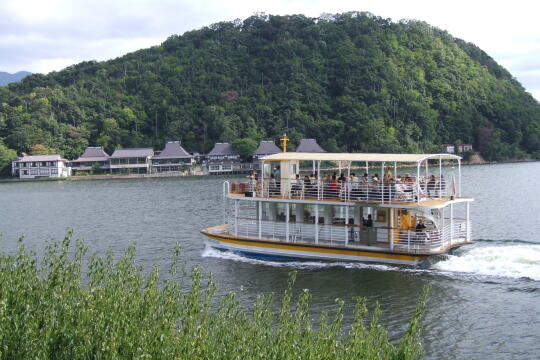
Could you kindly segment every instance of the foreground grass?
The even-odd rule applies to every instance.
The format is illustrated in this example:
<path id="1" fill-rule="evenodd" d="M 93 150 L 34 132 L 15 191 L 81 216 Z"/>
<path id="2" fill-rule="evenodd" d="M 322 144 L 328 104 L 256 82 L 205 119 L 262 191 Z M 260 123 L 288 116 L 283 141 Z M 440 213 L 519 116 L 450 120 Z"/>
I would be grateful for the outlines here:
<path id="1" fill-rule="evenodd" d="M 271 295 L 261 295 L 250 310 L 241 306 L 233 293 L 217 298 L 215 285 L 211 279 L 205 280 L 199 268 L 195 266 L 187 276 L 185 271 L 177 275 L 178 261 L 172 265 L 170 279 L 161 279 L 157 266 L 145 277 L 133 259 L 134 248 L 130 248 L 122 258 L 115 260 L 111 257 L 89 257 L 86 275 L 81 272 L 82 261 L 87 259 L 85 246 L 80 242 L 72 242 L 70 233 L 64 240 L 50 245 L 43 259 L 38 259 L 20 243 L 19 250 L 15 255 L 0 255 L 0 359 L 326 359 L 415 359 L 423 356 L 420 342 L 421 320 L 427 296 L 426 290 L 411 320 L 408 331 L 397 344 L 390 344 L 386 331 L 379 323 L 380 310 L 376 308 L 368 321 L 366 301 L 361 299 L 356 302 L 353 325 L 346 329 L 343 325 L 343 302 L 338 300 L 334 313 L 322 315 L 315 323 L 309 312 L 310 293 L 305 289 L 293 302 L 293 285 L 295 277 L 293 273 L 278 310 L 275 314 Z"/>

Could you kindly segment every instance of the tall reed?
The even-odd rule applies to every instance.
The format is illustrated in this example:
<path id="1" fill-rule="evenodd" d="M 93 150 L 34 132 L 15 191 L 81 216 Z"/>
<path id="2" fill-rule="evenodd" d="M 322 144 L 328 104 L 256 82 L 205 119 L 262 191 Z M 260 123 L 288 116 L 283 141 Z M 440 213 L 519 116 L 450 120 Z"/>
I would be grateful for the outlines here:
<path id="1" fill-rule="evenodd" d="M 219 298 L 216 294 L 216 283 L 197 266 L 177 274 L 179 263 L 178 253 L 167 279 L 162 279 L 157 266 L 146 276 L 134 260 L 135 247 L 130 247 L 121 258 L 115 259 L 111 256 L 87 256 L 87 249 L 81 241 L 72 241 L 71 232 L 62 240 L 49 245 L 42 259 L 26 249 L 21 239 L 18 252 L 12 255 L 4 254 L 0 256 L 0 359 L 280 359 L 416 359 L 422 357 L 422 349 L 420 341 L 421 319 L 424 312 L 428 291 L 424 291 L 416 311 L 412 316 L 408 331 L 397 344 L 390 343 L 386 330 L 379 324 L 380 311 L 377 306 L 368 320 L 368 308 L 364 299 L 357 299 L 352 326 L 344 327 L 343 301 L 337 300 L 335 311 L 323 315 L 315 321 L 309 311 L 310 293 L 304 289 L 294 300 L 293 289 L 296 274 L 292 273 L 278 310 L 274 312 L 273 295 L 260 295 L 251 309 L 241 305 L 233 292 Z M 87 260 L 87 270 L 81 270 Z"/>

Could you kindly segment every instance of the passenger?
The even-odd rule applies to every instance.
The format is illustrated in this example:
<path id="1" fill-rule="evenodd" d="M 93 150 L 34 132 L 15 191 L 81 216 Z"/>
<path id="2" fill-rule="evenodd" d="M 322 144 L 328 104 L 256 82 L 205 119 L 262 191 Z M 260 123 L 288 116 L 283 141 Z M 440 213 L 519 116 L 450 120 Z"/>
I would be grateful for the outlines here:
<path id="1" fill-rule="evenodd" d="M 330 192 L 331 192 L 330 196 L 334 198 L 338 198 L 338 184 L 335 173 L 334 174 L 330 182 Z"/>
<path id="2" fill-rule="evenodd" d="M 416 235 L 418 240 L 426 241 L 427 239 L 427 235 L 425 231 L 426 230 L 426 226 L 422 218 L 420 218 L 416 226 Z"/>
<path id="3" fill-rule="evenodd" d="M 303 184 L 303 188 L 304 196 L 310 196 L 312 192 L 312 184 L 309 176 L 307 175 L 304 176 Z"/>
<path id="4" fill-rule="evenodd" d="M 390 169 L 387 169 L 385 172 L 384 176 L 383 180 L 384 178 L 384 183 L 390 183 L 390 180 L 393 178 L 392 173 Z"/>
<path id="5" fill-rule="evenodd" d="M 300 178 L 299 174 L 296 174 L 294 183 L 293 183 L 291 188 L 292 194 L 292 196 L 300 196 L 300 195 L 302 188 L 302 181 Z"/>
<path id="6" fill-rule="evenodd" d="M 368 214 L 368 216 L 367 220 L 363 218 L 363 225 L 367 227 L 373 227 L 373 223 L 372 216 L 371 214 Z"/>
<path id="7" fill-rule="evenodd" d="M 435 197 L 436 195 L 436 186 L 437 184 L 436 179 L 434 175 L 431 175 L 430 179 L 427 184 L 427 192 L 428 196 L 434 195 Z"/>

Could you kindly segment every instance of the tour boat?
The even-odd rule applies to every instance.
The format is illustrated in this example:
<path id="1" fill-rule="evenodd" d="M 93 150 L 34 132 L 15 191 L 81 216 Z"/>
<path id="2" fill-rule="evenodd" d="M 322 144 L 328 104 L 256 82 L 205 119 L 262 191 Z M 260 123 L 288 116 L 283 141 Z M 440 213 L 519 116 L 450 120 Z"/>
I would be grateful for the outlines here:
<path id="1" fill-rule="evenodd" d="M 376 262 L 409 265 L 422 265 L 463 245 L 471 243 L 470 203 L 474 200 L 461 195 L 461 158 L 453 154 L 387 154 L 365 153 L 315 153 L 283 152 L 261 158 L 261 173 L 243 181 L 223 183 L 223 207 L 224 223 L 202 230 L 208 247 L 266 260 L 311 260 Z M 456 167 L 442 166 L 457 162 L 457 173 L 449 176 L 448 172 L 455 172 Z M 435 173 L 429 172 L 430 165 L 435 167 Z"/>

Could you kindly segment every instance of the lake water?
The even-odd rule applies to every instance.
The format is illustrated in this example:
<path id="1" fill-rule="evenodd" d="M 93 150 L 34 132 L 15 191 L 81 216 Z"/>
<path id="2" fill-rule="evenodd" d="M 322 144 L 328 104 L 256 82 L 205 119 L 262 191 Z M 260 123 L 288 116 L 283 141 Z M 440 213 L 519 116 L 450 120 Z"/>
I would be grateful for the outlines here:
<path id="1" fill-rule="evenodd" d="M 432 285 L 432 295 L 428 304 L 423 339 L 428 359 L 531 359 L 540 357 L 540 211 L 540 162 L 463 167 L 463 194 L 476 198 L 471 211 L 474 244 L 461 249 L 447 260 L 438 263 L 429 269 L 410 269 L 392 266 L 351 263 L 283 263 L 258 261 L 205 249 L 200 229 L 222 222 L 221 193 L 223 177 L 179 178 L 58 182 L 8 183 L 0 184 L 0 247 L 5 252 L 15 252 L 17 238 L 24 234 L 28 246 L 40 253 L 48 240 L 62 238 L 69 228 L 74 229 L 76 238 L 84 238 L 91 252 L 120 254 L 135 241 L 137 245 L 137 259 L 147 270 L 155 263 L 163 265 L 170 264 L 174 244 L 179 241 L 186 259 L 213 273 L 222 292 L 236 290 L 245 304 L 250 304 L 259 293 L 283 293 L 290 270 L 298 270 L 297 289 L 309 288 L 313 295 L 312 310 L 314 315 L 333 308 L 335 298 L 343 298 L 351 310 L 355 296 L 367 297 L 369 303 L 379 302 L 383 311 L 382 322 L 394 338 L 404 332 L 423 285 Z"/>

